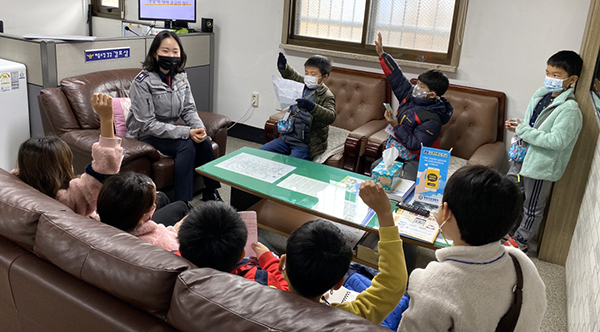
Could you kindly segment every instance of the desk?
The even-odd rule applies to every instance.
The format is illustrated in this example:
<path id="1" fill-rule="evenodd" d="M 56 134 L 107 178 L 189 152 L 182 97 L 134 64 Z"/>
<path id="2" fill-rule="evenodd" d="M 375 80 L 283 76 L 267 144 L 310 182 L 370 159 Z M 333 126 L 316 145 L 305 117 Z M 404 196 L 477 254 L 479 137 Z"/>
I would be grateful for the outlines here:
<path id="1" fill-rule="evenodd" d="M 259 227 L 287 236 L 305 222 L 320 218 L 340 223 L 373 233 L 378 233 L 378 220 L 376 215 L 369 219 L 355 218 L 356 214 L 367 214 L 368 208 L 356 194 L 345 190 L 340 184 L 347 176 L 366 181 L 369 177 L 340 169 L 275 153 L 244 147 L 197 168 L 196 172 L 232 186 L 231 204 L 240 210 L 252 210 L 257 211 Z M 428 248 L 436 249 L 447 245 L 437 242 L 433 244 L 402 236 L 404 242 Z M 259 173 L 269 173 L 270 178 L 261 180 Z M 258 162 L 256 158 L 262 158 L 263 165 Z M 279 173 L 282 176 L 278 178 L 275 173 Z M 305 188 L 311 186 L 318 189 Z"/>

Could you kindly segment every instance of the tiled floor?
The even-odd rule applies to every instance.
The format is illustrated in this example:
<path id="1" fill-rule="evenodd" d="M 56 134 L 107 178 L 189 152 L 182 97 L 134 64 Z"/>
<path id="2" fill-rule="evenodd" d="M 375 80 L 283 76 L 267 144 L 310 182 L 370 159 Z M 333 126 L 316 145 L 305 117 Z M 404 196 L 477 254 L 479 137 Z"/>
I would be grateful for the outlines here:
<path id="1" fill-rule="evenodd" d="M 546 332 L 558 332 L 567 331 L 567 304 L 565 274 L 565 267 L 541 261 L 536 258 L 531 258 L 538 269 L 540 275 L 546 285 L 547 307 L 543 322 L 542 321 L 541 331 Z M 259 229 L 259 235 L 266 239 L 277 250 L 281 252 L 285 252 L 285 237 Z M 430 261 L 435 260 L 435 255 L 433 250 L 417 247 L 417 255 L 416 268 L 424 268 Z M 230 137 L 228 138 L 227 153 L 234 151 L 244 146 L 259 148 L 259 144 Z M 228 203 L 231 188 L 224 184 L 219 191 L 224 200 Z M 191 204 L 196 206 L 202 203 L 197 196 Z"/>

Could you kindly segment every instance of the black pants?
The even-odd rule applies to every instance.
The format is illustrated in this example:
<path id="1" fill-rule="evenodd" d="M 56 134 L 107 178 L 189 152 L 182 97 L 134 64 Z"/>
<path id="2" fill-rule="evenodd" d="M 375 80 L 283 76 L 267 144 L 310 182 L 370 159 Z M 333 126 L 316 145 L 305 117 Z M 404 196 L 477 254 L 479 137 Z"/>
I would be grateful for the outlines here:
<path id="1" fill-rule="evenodd" d="M 141 140 L 152 145 L 162 153 L 169 156 L 173 156 L 174 160 L 174 185 L 175 189 L 174 198 L 177 201 L 191 201 L 193 198 L 193 179 L 195 167 L 199 166 L 214 160 L 214 152 L 212 148 L 211 140 L 207 137 L 202 143 L 196 143 L 190 139 L 168 139 L 153 137 L 149 137 Z M 220 183 L 207 177 L 203 177 L 205 187 L 212 190 L 220 188 Z"/>
<path id="2" fill-rule="evenodd" d="M 180 201 L 178 201 L 171 203 L 168 198 L 165 194 L 161 192 L 157 192 L 157 208 L 155 212 L 152 217 L 152 220 L 158 223 L 160 223 L 166 226 L 173 226 L 189 213 L 189 207 L 187 203 Z"/>

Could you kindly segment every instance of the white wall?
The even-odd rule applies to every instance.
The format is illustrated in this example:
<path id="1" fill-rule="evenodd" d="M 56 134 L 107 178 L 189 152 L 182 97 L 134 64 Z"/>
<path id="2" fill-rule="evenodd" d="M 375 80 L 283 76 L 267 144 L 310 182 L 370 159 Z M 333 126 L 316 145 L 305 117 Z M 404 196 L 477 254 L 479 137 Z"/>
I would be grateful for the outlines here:
<path id="1" fill-rule="evenodd" d="M 598 277 L 600 273 L 600 225 L 598 221 L 600 217 L 600 139 L 597 143 L 585 193 L 582 202 L 581 208 L 574 232 L 565 267 L 566 271 L 567 302 L 569 331 L 600 331 L 600 324 L 598 318 L 600 314 L 600 281 Z"/>
<path id="2" fill-rule="evenodd" d="M 456 73 L 447 73 L 453 83 L 502 91 L 507 94 L 507 117 L 522 117 L 533 92 L 542 85 L 547 58 L 558 50 L 565 49 L 579 50 L 590 0 L 502 0 L 478 0 L 469 2 L 464 42 L 460 64 Z M 260 94 L 260 103 L 246 124 L 262 129 L 265 121 L 278 105 L 271 82 L 271 74 L 277 74 L 276 62 L 282 32 L 283 1 L 265 0 L 229 0 L 225 2 L 217 2 L 210 0 L 197 0 L 198 23 L 191 25 L 199 30 L 201 17 L 214 18 L 216 39 L 215 56 L 215 112 L 227 115 L 233 120 L 239 119 L 249 107 L 251 94 L 254 90 Z M 11 1 L 2 0 L 0 19 L 5 20 L 5 32 L 13 34 L 38 32 L 68 34 L 86 34 L 87 28 L 85 21 L 85 0 L 54 0 L 50 1 L 34 0 Z M 334 65 L 376 72 L 382 72 L 378 64 L 338 58 L 334 58 Z M 303 61 L 312 54 L 286 51 L 290 65 L 302 70 Z M 126 19 L 137 20 L 137 0 L 126 0 Z M 409 78 L 416 76 L 423 70 L 405 67 L 404 71 Z"/>
<path id="3" fill-rule="evenodd" d="M 590 0 L 526 0 L 478 0 L 469 2 L 468 12 L 461 60 L 457 72 L 447 74 L 453 83 L 502 91 L 507 94 L 507 117 L 522 117 L 533 92 L 543 84 L 547 57 L 564 48 L 579 51 Z M 228 0 L 224 6 L 210 0 L 198 0 L 198 18 L 209 17 L 214 19 L 216 38 L 216 93 L 215 100 L 216 112 L 227 115 L 233 120 L 237 120 L 249 107 L 251 91 L 260 92 L 260 104 L 246 124 L 261 128 L 269 115 L 273 113 L 277 104 L 271 81 L 271 73 L 277 74 L 276 63 L 282 28 L 283 1 L 263 0 Z M 377 72 L 382 72 L 378 64 L 334 58 L 334 65 Z M 310 54 L 286 51 L 289 63 L 296 68 L 302 69 L 303 62 Z M 403 68 L 409 77 L 416 77 L 422 70 L 415 68 Z"/>
<path id="4" fill-rule="evenodd" d="M 88 35 L 87 16 L 87 0 L 0 0 L 0 18 L 4 23 L 4 32 L 8 34 L 21 35 L 36 33 L 41 34 Z"/>

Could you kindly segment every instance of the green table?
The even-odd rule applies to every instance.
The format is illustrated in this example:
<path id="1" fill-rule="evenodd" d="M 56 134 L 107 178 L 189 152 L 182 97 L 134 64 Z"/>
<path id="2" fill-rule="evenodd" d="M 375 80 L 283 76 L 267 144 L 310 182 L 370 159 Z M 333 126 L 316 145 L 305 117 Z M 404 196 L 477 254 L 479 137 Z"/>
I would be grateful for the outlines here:
<path id="1" fill-rule="evenodd" d="M 363 175 L 300 159 L 251 148 L 244 147 L 197 168 L 196 172 L 232 186 L 232 205 L 241 210 L 254 210 L 259 212 L 259 223 L 267 229 L 286 235 L 305 222 L 319 217 L 374 233 L 378 232 L 378 218 L 362 201 L 357 194 L 347 190 L 348 177 L 360 180 L 370 179 Z M 406 242 L 434 249 L 445 246 L 445 243 L 429 243 L 403 236 Z M 243 200 L 256 198 L 245 204 Z"/>

